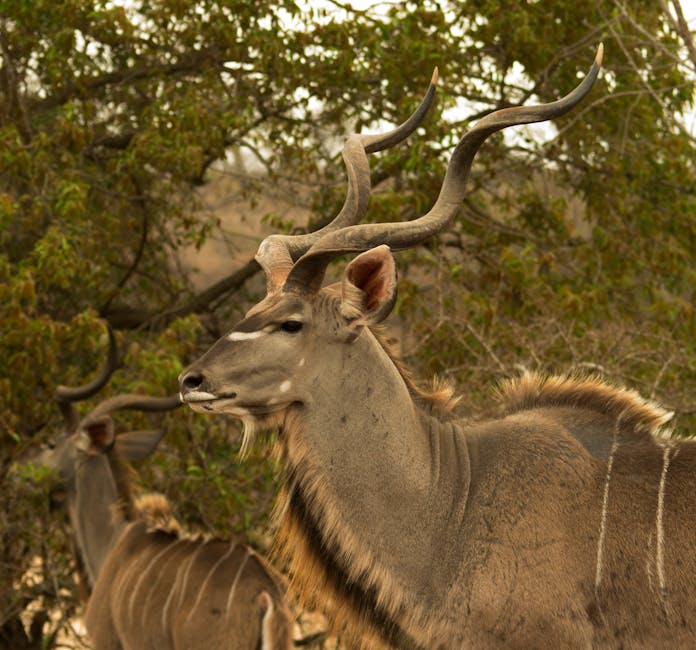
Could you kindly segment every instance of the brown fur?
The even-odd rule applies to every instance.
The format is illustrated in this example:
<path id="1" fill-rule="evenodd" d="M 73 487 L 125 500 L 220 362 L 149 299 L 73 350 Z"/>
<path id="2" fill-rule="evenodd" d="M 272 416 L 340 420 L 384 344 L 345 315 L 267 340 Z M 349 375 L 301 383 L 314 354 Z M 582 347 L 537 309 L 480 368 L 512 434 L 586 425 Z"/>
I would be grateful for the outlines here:
<path id="1" fill-rule="evenodd" d="M 85 615 L 86 626 L 97 648 L 131 648 L 148 649 L 175 648 L 197 650 L 202 647 L 256 650 L 262 645 L 261 622 L 266 610 L 262 606 L 260 598 L 264 593 L 273 603 L 272 619 L 269 625 L 274 649 L 290 648 L 292 641 L 292 615 L 285 601 L 283 579 L 270 565 L 244 544 L 232 545 L 229 541 L 193 539 L 159 529 L 148 531 L 146 521 L 136 521 L 128 526 L 102 567 Z"/>
<path id="2" fill-rule="evenodd" d="M 263 642 L 261 621 L 266 610 L 261 606 L 261 593 L 272 600 L 272 609 L 266 630 L 272 635 L 274 649 L 290 648 L 292 638 L 292 616 L 285 598 L 285 587 L 283 577 L 248 546 L 188 534 L 174 517 L 170 501 L 163 494 L 149 493 L 133 497 L 136 474 L 127 462 L 111 451 L 108 456 L 120 494 L 115 517 L 127 515 L 129 524 L 114 546 L 101 569 L 86 611 L 86 624 L 97 650 L 120 647 L 157 648 L 171 647 L 196 649 L 204 645 L 211 647 L 257 650 Z M 210 613 L 223 609 L 232 584 L 237 584 L 238 591 L 230 617 Z M 181 565 L 188 560 L 193 578 L 186 582 L 179 580 Z M 188 627 L 179 623 L 181 619 L 189 620 L 192 607 L 201 609 Z M 171 617 L 168 622 L 159 614 L 170 603 Z M 153 583 L 162 586 L 161 595 L 148 589 Z M 176 606 L 171 605 L 171 593 L 176 593 Z M 207 586 L 202 601 L 198 593 Z M 153 625 L 143 625 L 146 618 L 153 621 Z M 170 550 L 180 549 L 177 554 L 170 554 Z M 175 563 L 163 561 L 174 557 Z M 232 548 L 235 552 L 224 560 Z M 215 574 L 209 572 L 217 566 Z"/>
<path id="3" fill-rule="evenodd" d="M 395 648 L 423 647 L 400 627 L 399 622 L 405 614 L 423 630 L 422 638 L 439 639 L 438 625 L 417 601 L 410 599 L 353 538 L 351 531 L 331 504 L 332 500 L 321 477 L 313 468 L 308 451 L 304 448 L 298 419 L 290 412 L 285 415 L 281 440 L 288 467 L 288 481 L 277 505 L 276 513 L 280 520 L 275 552 L 288 565 L 292 578 L 291 585 L 302 603 L 313 603 L 318 593 L 322 604 L 330 613 L 336 630 L 343 630 L 349 640 L 350 647 L 375 647 L 387 640 Z M 645 436 L 665 436 L 664 426 L 670 415 L 660 407 L 643 400 L 636 392 L 611 386 L 596 377 L 544 377 L 537 375 L 527 375 L 501 385 L 500 395 L 509 415 L 525 414 L 547 408 L 587 410 L 620 423 L 622 432 L 631 432 L 640 440 Z"/>
<path id="4" fill-rule="evenodd" d="M 188 535 L 174 518 L 170 502 L 161 494 L 133 495 L 138 492 L 135 473 L 120 453 L 120 449 L 136 458 L 154 448 L 150 434 L 157 437 L 160 432 L 134 432 L 117 437 L 113 445 L 86 447 L 84 434 L 78 432 L 53 449 L 44 450 L 34 461 L 53 469 L 67 495 L 65 503 L 72 523 L 77 554 L 92 587 L 85 614 L 85 623 L 96 650 L 149 649 L 176 648 L 193 650 L 202 647 L 248 650 L 270 647 L 281 649 L 291 647 L 293 618 L 286 599 L 284 579 L 248 545 Z"/>
<path id="5" fill-rule="evenodd" d="M 391 618 L 397 609 L 410 608 L 415 612 L 419 608 L 416 602 L 402 601 L 393 586 L 391 596 L 378 605 L 370 595 L 377 584 L 383 585 L 391 581 L 378 573 L 369 561 L 357 561 L 361 551 L 357 543 L 342 545 L 341 553 L 345 555 L 347 569 L 332 563 L 327 566 L 325 550 L 320 547 L 327 542 L 316 535 L 316 522 L 311 522 L 306 507 L 298 510 L 297 503 L 305 498 L 314 505 L 329 503 L 319 481 L 307 481 L 310 472 L 307 451 L 301 451 L 301 433 L 297 419 L 290 410 L 254 422 L 258 430 L 266 430 L 279 427 L 283 430 L 274 451 L 278 458 L 285 458 L 289 466 L 289 475 L 304 476 L 304 481 L 290 482 L 281 492 L 274 510 L 274 517 L 278 522 L 273 554 L 281 564 L 287 566 L 291 576 L 290 589 L 305 606 L 315 607 L 314 597 L 319 593 L 325 601 L 321 606 L 331 612 L 331 625 L 335 633 L 342 633 L 352 647 L 367 648 L 383 647 L 384 637 L 389 638 L 395 647 L 406 648 L 413 643 Z M 427 390 L 418 385 L 411 372 L 402 361 L 394 345 L 388 339 L 380 326 L 369 328 L 399 372 L 413 398 L 424 412 L 436 414 L 445 420 L 454 418 L 454 409 L 460 400 L 451 383 L 434 377 L 431 390 Z M 338 514 L 330 507 L 320 515 L 323 530 L 342 530 L 342 537 L 336 532 L 333 537 L 344 542 L 351 534 L 338 520 Z M 347 593 L 340 577 L 347 578 L 355 587 Z M 367 586 L 360 582 L 371 574 Z M 427 617 L 422 611 L 420 615 L 424 625 Z M 338 302 L 334 299 L 330 308 L 337 308 Z M 361 568 L 360 572 L 353 570 L 358 564 Z"/>

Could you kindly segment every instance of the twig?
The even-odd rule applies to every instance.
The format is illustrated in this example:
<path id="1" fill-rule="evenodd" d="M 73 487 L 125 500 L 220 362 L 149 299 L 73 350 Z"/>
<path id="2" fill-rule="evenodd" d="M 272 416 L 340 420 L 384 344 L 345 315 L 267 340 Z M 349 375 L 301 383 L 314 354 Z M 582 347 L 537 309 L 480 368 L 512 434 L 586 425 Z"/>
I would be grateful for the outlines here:
<path id="1" fill-rule="evenodd" d="M 488 344 L 478 332 L 473 327 L 470 323 L 466 323 L 466 328 L 486 351 L 493 360 L 499 367 L 503 372 L 506 372 L 506 368 L 499 358 Z"/>

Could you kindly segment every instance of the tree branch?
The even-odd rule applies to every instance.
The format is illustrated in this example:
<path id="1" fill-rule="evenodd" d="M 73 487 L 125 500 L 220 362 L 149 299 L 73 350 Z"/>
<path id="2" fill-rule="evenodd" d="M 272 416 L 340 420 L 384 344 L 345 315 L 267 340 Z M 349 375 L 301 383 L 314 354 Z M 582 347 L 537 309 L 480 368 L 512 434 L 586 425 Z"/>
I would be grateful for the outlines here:
<path id="1" fill-rule="evenodd" d="M 689 54 L 689 58 L 696 67 L 696 47 L 688 24 L 686 20 L 679 0 L 672 0 L 672 4 L 676 17 L 671 14 L 668 6 L 666 0 L 659 0 L 659 3 L 670 25 L 681 38 Z"/>
<path id="2" fill-rule="evenodd" d="M 174 63 L 148 66 L 115 71 L 94 77 L 70 82 L 63 88 L 54 94 L 42 99 L 33 98 L 29 100 L 29 106 L 34 109 L 45 110 L 60 106 L 74 97 L 112 85 L 126 82 L 131 83 L 138 80 L 147 79 L 159 76 L 166 76 L 198 70 L 203 63 L 207 62 L 220 63 L 219 52 L 217 48 L 211 48 L 197 52 L 194 52 Z"/>
<path id="3" fill-rule="evenodd" d="M 120 306 L 107 306 L 99 315 L 105 318 L 114 329 L 138 329 L 142 328 L 163 329 L 173 320 L 194 313 L 200 313 L 208 311 L 210 304 L 224 296 L 238 291 L 246 281 L 255 276 L 262 269 L 254 259 L 250 259 L 241 267 L 229 275 L 215 283 L 182 305 L 168 310 L 157 312 L 149 312 L 139 309 Z"/>
<path id="4" fill-rule="evenodd" d="M 112 290 L 106 301 L 99 310 L 102 313 L 108 311 L 109 307 L 118 294 L 135 272 L 142 258 L 147 240 L 149 222 L 148 213 L 144 205 L 144 201 L 139 200 L 143 209 L 143 217 L 141 227 L 141 235 L 135 257 L 122 277 L 117 284 Z"/>

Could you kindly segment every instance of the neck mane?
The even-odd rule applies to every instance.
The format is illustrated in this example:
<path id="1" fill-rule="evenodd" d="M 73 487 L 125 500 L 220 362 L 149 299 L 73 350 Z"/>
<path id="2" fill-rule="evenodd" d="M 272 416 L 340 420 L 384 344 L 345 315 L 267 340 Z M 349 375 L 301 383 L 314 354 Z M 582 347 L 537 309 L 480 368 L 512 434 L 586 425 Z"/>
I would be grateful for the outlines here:
<path id="1" fill-rule="evenodd" d="M 508 414 L 540 408 L 574 408 L 595 412 L 616 422 L 621 432 L 634 438 L 644 437 L 665 438 L 671 436 L 672 428 L 668 425 L 674 414 L 654 403 L 643 398 L 636 391 L 611 385 L 599 377 L 591 375 L 559 376 L 546 377 L 535 373 L 526 373 L 520 377 L 500 383 L 498 390 L 498 396 Z"/>

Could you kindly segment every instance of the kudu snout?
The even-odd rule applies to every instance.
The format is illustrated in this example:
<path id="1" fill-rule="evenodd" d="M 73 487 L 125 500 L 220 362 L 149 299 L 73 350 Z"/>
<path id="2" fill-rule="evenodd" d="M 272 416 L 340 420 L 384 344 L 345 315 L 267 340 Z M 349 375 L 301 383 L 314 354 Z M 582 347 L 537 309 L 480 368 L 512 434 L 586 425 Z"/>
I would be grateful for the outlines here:
<path id="1" fill-rule="evenodd" d="M 208 375 L 198 368 L 191 366 L 182 373 L 179 377 L 180 397 L 183 402 L 193 403 L 194 402 L 207 402 L 221 398 L 232 399 L 236 397 L 238 393 L 227 391 L 222 395 L 215 387 L 215 383 Z"/>
<path id="2" fill-rule="evenodd" d="M 205 382 L 205 376 L 199 371 L 188 369 L 179 375 L 178 379 L 179 383 L 180 391 L 183 396 L 188 393 L 199 390 Z"/>
<path id="3" fill-rule="evenodd" d="M 219 392 L 218 376 L 220 375 L 220 363 L 225 357 L 224 353 L 226 348 L 224 338 L 215 343 L 205 354 L 185 368 L 178 378 L 181 402 L 189 402 L 208 401 L 220 397 Z"/>

